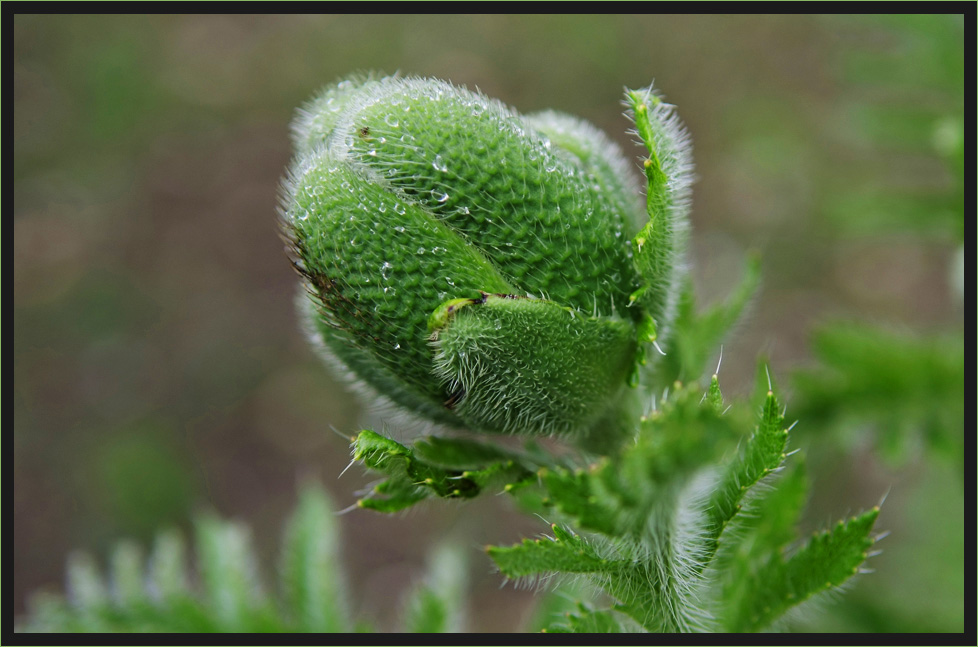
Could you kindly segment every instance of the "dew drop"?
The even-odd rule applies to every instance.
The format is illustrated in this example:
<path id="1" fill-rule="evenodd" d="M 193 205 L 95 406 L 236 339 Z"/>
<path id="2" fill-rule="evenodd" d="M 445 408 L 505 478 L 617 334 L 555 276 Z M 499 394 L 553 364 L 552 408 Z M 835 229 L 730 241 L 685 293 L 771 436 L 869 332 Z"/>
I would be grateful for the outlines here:
<path id="1" fill-rule="evenodd" d="M 395 128 L 399 126 L 399 120 L 395 114 L 391 113 L 385 117 L 385 122 L 388 126 L 395 127 Z"/>
<path id="2" fill-rule="evenodd" d="M 435 199 L 439 203 L 445 203 L 449 198 L 449 194 L 441 192 L 436 189 L 432 189 L 431 194 L 432 198 Z"/>
<path id="3" fill-rule="evenodd" d="M 417 254 L 420 255 L 424 255 L 427 250 L 423 247 L 419 247 L 417 250 Z"/>
<path id="4" fill-rule="evenodd" d="M 436 170 L 440 172 L 447 172 L 448 168 L 446 163 L 440 154 L 436 156 L 432 163 L 432 167 Z"/>
<path id="5" fill-rule="evenodd" d="M 394 211 L 399 214 L 403 216 L 406 212 L 406 209 L 404 205 L 397 202 L 394 206 Z"/>

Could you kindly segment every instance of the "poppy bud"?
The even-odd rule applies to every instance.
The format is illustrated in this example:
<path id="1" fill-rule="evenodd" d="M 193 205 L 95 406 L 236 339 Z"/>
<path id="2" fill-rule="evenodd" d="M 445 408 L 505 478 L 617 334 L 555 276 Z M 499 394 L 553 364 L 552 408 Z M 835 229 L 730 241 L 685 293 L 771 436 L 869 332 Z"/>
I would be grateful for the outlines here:
<path id="1" fill-rule="evenodd" d="M 647 221 L 621 152 L 600 131 L 580 120 L 550 112 L 524 117 L 498 102 L 444 82 L 432 79 L 361 76 L 332 85 L 300 111 L 293 128 L 296 155 L 283 187 L 283 222 L 294 263 L 308 291 L 300 306 L 317 343 L 358 381 L 415 415 L 452 426 L 491 432 L 586 435 L 597 429 L 624 395 L 643 357 L 649 322 L 666 323 L 675 282 L 676 227 L 633 242 L 632 238 Z M 669 246 L 652 257 L 634 248 L 638 242 Z"/>

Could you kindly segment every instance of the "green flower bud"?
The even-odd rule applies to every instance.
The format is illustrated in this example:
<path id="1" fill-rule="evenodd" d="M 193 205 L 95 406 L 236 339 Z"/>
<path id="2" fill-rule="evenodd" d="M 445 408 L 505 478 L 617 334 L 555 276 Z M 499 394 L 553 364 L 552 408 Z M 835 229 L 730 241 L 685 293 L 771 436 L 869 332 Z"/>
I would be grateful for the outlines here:
<path id="1" fill-rule="evenodd" d="M 367 76 L 335 83 L 300 111 L 293 128 L 296 155 L 283 188 L 283 220 L 295 267 L 302 274 L 307 294 L 300 306 L 315 342 L 358 381 L 408 412 L 447 425 L 491 432 L 589 435 L 614 422 L 645 357 L 645 346 L 670 318 L 689 166 L 683 151 L 655 153 L 656 144 L 686 144 L 681 130 L 654 94 L 632 94 L 639 135 L 657 137 L 650 148 L 660 174 L 682 171 L 683 177 L 646 176 L 662 195 L 648 202 L 650 215 L 661 214 L 657 226 L 645 216 L 621 151 L 599 131 L 585 122 L 552 111 L 524 117 L 498 102 L 438 80 Z"/>

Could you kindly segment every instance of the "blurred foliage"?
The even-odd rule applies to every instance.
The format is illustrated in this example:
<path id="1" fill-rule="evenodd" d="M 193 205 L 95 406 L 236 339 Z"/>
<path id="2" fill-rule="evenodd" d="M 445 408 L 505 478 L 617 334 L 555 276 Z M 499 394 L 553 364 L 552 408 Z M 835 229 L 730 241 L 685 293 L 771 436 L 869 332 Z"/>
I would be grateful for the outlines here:
<path id="1" fill-rule="evenodd" d="M 872 176 L 860 175 L 835 178 L 825 212 L 841 232 L 862 235 L 876 232 L 890 234 L 902 231 L 962 243 L 964 238 L 964 54 L 963 49 L 964 15 L 892 15 L 864 17 L 841 27 L 852 38 L 862 37 L 867 43 L 883 40 L 883 48 L 863 46 L 847 52 L 839 61 L 841 81 L 854 89 L 843 107 L 843 133 L 855 136 L 855 147 L 862 156 L 879 158 L 889 172 L 881 174 L 874 164 Z M 925 163 L 910 167 L 905 161 L 914 154 Z M 938 159 L 948 171 L 941 174 Z"/>
<path id="2" fill-rule="evenodd" d="M 885 458 L 899 465 L 920 453 L 921 446 L 957 466 L 962 475 L 964 468 L 964 344 L 961 335 L 922 337 L 893 334 L 867 325 L 838 324 L 820 329 L 814 337 L 814 351 L 820 362 L 818 368 L 796 374 L 794 382 L 800 400 L 794 413 L 809 426 L 825 430 L 826 437 L 851 450 L 854 443 L 866 441 L 866 429 L 875 430 L 875 442 Z"/>
<path id="3" fill-rule="evenodd" d="M 869 444 L 890 467 L 912 475 L 905 494 L 914 513 L 893 530 L 901 536 L 879 567 L 902 570 L 901 578 L 881 574 L 877 587 L 860 581 L 829 627 L 835 631 L 962 631 L 964 626 L 963 495 L 960 482 L 946 477 L 948 463 L 963 477 L 967 459 L 965 451 L 964 330 L 959 315 L 936 332 L 894 332 L 893 327 L 846 320 L 820 325 L 811 339 L 817 365 L 794 373 L 796 412 L 813 446 L 820 446 L 821 461 L 845 464 Z M 862 47 L 847 51 L 838 61 L 843 81 L 851 87 L 843 133 L 856 136 L 860 158 L 876 158 L 886 172 L 874 164 L 872 177 L 852 163 L 839 166 L 823 210 L 838 235 L 899 241 L 908 234 L 960 246 L 956 256 L 949 255 L 944 283 L 963 305 L 964 266 L 960 261 L 964 239 L 964 18 L 958 15 L 864 17 L 845 27 L 850 37 L 859 36 L 867 43 L 882 41 L 885 47 Z M 924 598 L 894 593 L 893 587 L 929 591 Z M 802 627 L 824 629 L 824 617 Z M 919 532 L 920 527 L 942 528 L 936 532 Z M 923 499 L 933 503 L 918 508 Z"/>
<path id="4" fill-rule="evenodd" d="M 839 61 L 845 81 L 859 88 L 849 106 L 851 130 L 862 135 L 873 154 L 887 156 L 896 171 L 879 178 L 880 183 L 832 192 L 824 212 L 831 218 L 842 217 L 835 223 L 841 234 L 890 236 L 908 231 L 962 245 L 964 227 L 963 16 L 889 16 L 862 19 L 862 32 L 884 38 L 903 65 L 895 65 L 891 53 L 855 50 Z M 964 396 L 964 348 L 962 327 L 956 322 L 940 335 L 898 335 L 880 327 L 848 322 L 822 327 L 813 338 L 813 352 L 823 366 L 797 374 L 796 384 L 801 400 L 801 413 L 823 428 L 838 430 L 837 438 L 851 437 L 852 428 L 874 420 L 880 444 L 889 458 L 907 454 L 915 429 L 924 445 L 954 459 L 963 455 Z M 911 172 L 897 168 L 892 158 L 914 153 L 921 160 L 943 163 L 944 172 Z M 948 284 L 959 270 L 952 256 L 947 259 Z"/>
<path id="5" fill-rule="evenodd" d="M 77 552 L 68 563 L 68 599 L 49 595 L 34 598 L 30 617 L 20 630 L 30 632 L 139 632 L 183 633 L 298 632 L 329 633 L 371 630 L 366 621 L 351 622 L 334 508 L 322 488 L 307 485 L 300 493 L 297 507 L 287 525 L 281 551 L 278 593 L 269 593 L 262 583 L 247 527 L 206 515 L 197 520 L 195 575 L 188 574 L 185 543 L 179 533 L 165 530 L 157 536 L 151 555 L 146 560 L 137 544 L 130 541 L 119 542 L 111 554 L 109 576 L 104 578 L 91 556 Z M 410 632 L 440 632 L 461 629 L 461 608 L 464 602 L 464 559 L 458 549 L 444 544 L 434 553 L 429 581 L 407 597 L 404 627 Z"/>
<path id="6" fill-rule="evenodd" d="M 94 560 L 86 554 L 74 554 L 68 569 L 68 600 L 53 596 L 37 598 L 24 632 L 257 632 L 280 631 L 332 632 L 349 630 L 337 542 L 338 531 L 331 504 L 319 488 L 308 487 L 301 493 L 299 505 L 288 526 L 281 557 L 281 592 L 286 604 L 281 604 L 263 591 L 247 528 L 206 515 L 197 521 L 196 586 L 188 575 L 185 543 L 178 532 L 161 532 L 147 562 L 135 543 L 121 541 L 111 554 L 109 579 L 103 578 Z"/>
<path id="7" fill-rule="evenodd" d="M 694 194 L 691 275 L 704 304 L 731 290 L 748 247 L 762 250 L 763 285 L 736 337 L 725 343 L 722 372 L 730 384 L 748 383 L 758 348 L 765 348 L 780 375 L 809 359 L 809 330 L 829 314 L 892 324 L 910 350 L 929 346 L 914 330 L 961 337 L 962 291 L 947 287 L 948 259 L 957 258 L 952 281 L 964 286 L 963 215 L 964 19 L 959 16 L 217 16 L 37 15 L 13 15 L 14 367 L 14 610 L 22 614 L 29 592 L 60 583 L 65 553 L 80 546 L 104 553 L 120 534 L 147 538 L 152 526 L 190 527 L 194 507 L 202 504 L 254 521 L 258 555 L 274 555 L 275 530 L 295 496 L 295 473 L 336 476 L 349 461 L 328 426 L 347 432 L 358 424 L 359 409 L 309 352 L 293 318 L 294 277 L 274 232 L 277 183 L 289 156 L 287 128 L 294 107 L 315 88 L 360 68 L 433 75 L 474 87 L 528 112 L 553 106 L 589 118 L 629 150 L 625 120 L 607 109 L 607 98 L 654 80 L 682 110 L 694 138 L 700 178 Z M 839 427 L 852 430 L 841 443 L 823 441 L 837 432 L 801 420 L 792 435 L 807 450 L 815 495 L 802 522 L 810 527 L 844 514 L 855 491 L 869 498 L 890 489 L 877 526 L 892 531 L 874 565 L 878 573 L 858 579 L 845 600 L 792 625 L 810 631 L 960 631 L 964 622 L 963 483 L 946 460 L 923 456 L 923 435 L 899 433 L 907 453 L 901 463 L 880 462 L 862 411 Z M 343 517 L 360 542 L 346 554 L 352 599 L 374 599 L 380 620 L 396 616 L 401 592 L 427 552 L 431 536 L 462 522 L 457 509 L 413 512 L 412 523 L 364 514 Z M 498 589 L 498 576 L 473 570 L 477 630 L 516 629 L 533 592 Z M 512 541 L 521 521 L 500 505 L 466 520 L 468 531 L 489 541 Z M 849 379 L 828 363 L 813 372 L 842 385 Z M 140 487 L 121 494 L 113 483 L 132 478 Z M 789 411 L 805 406 L 788 388 Z M 334 492 L 349 492 L 352 469 Z"/>

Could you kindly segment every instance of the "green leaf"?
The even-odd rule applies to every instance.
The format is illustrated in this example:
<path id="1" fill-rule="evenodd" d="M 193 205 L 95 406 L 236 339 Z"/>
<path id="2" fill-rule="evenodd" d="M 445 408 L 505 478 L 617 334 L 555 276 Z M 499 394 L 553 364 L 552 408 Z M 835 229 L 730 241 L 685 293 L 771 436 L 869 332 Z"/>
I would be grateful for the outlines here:
<path id="1" fill-rule="evenodd" d="M 627 563 L 616 563 L 602 558 L 596 552 L 584 539 L 554 524 L 552 528 L 555 536 L 534 540 L 525 539 L 519 544 L 508 547 L 488 547 L 487 552 L 502 573 L 511 578 L 517 578 L 554 572 L 593 573 L 607 573 L 627 566 Z"/>
<path id="2" fill-rule="evenodd" d="M 765 399 L 759 422 L 754 432 L 745 442 L 736 456 L 725 468 L 719 485 L 712 495 L 710 509 L 710 537 L 714 545 L 727 524 L 740 509 L 740 503 L 749 489 L 762 479 L 776 470 L 784 460 L 788 432 L 783 426 L 784 419 L 773 391 L 769 391 Z"/>
<path id="3" fill-rule="evenodd" d="M 464 438 L 450 438 L 438 436 L 428 436 L 416 441 L 412 447 L 416 456 L 420 459 L 432 465 L 448 469 L 463 470 L 478 470 L 491 463 L 520 460 L 521 456 L 517 453 L 492 444 L 480 442 Z"/>
<path id="4" fill-rule="evenodd" d="M 870 534 L 879 512 L 878 507 L 844 522 L 840 521 L 833 529 L 815 535 L 807 544 L 786 560 L 779 553 L 773 556 L 747 580 L 746 590 L 733 611 L 729 630 L 734 631 L 755 631 L 770 624 L 791 607 L 800 603 L 819 593 L 838 587 L 858 572 L 860 566 L 867 557 L 867 552 L 874 542 Z"/>
<path id="5" fill-rule="evenodd" d="M 677 383 L 664 397 L 657 409 L 642 422 L 640 430 L 633 443 L 623 448 L 619 455 L 601 458 L 586 469 L 553 468 L 541 470 L 540 476 L 554 506 L 561 512 L 576 520 L 582 528 L 641 543 L 648 541 L 658 515 L 669 515 L 682 491 L 702 469 L 717 463 L 740 435 L 729 417 L 719 415 L 710 408 L 702 406 L 703 394 L 695 387 L 685 387 Z"/>
<path id="6" fill-rule="evenodd" d="M 360 507 L 381 512 L 392 512 L 406 508 L 432 495 L 447 498 L 473 498 L 489 487 L 501 491 L 508 485 L 516 484 L 531 477 L 532 473 L 504 452 L 497 453 L 485 452 L 488 462 L 477 469 L 447 469 L 421 459 L 412 449 L 369 430 L 360 431 L 353 443 L 354 460 L 362 461 L 366 467 L 380 472 L 388 477 L 373 488 L 372 493 L 357 502 Z M 422 451 L 434 452 L 436 460 L 471 459 L 480 451 L 476 445 L 456 444 L 440 441 L 421 441 Z"/>
<path id="7" fill-rule="evenodd" d="M 681 269 L 680 259 L 684 248 L 692 170 L 691 148 L 688 134 L 676 115 L 673 106 L 664 102 L 661 96 L 650 87 L 639 91 L 626 91 L 625 103 L 638 133 L 650 154 L 643 164 L 647 181 L 646 204 L 649 220 L 632 241 L 633 261 L 644 283 L 632 296 L 654 319 L 663 329 L 671 318 L 674 305 L 675 288 Z"/>
<path id="8" fill-rule="evenodd" d="M 348 595 L 345 588 L 339 551 L 339 533 L 332 505 L 321 487 L 306 486 L 300 493 L 298 506 L 286 527 L 281 560 L 281 579 L 285 608 L 296 618 L 295 625 L 298 631 L 322 633 L 349 632 L 350 623 L 347 606 Z"/>
<path id="9" fill-rule="evenodd" d="M 711 567 L 715 572 L 721 595 L 721 608 L 720 619 L 722 626 L 730 629 L 729 609 L 739 609 L 743 602 L 744 598 L 753 594 L 752 577 L 775 555 L 781 554 L 785 546 L 794 541 L 797 533 L 796 527 L 806 500 L 808 487 L 807 479 L 802 465 L 795 460 L 791 467 L 780 473 L 771 482 L 771 486 L 749 499 L 746 513 L 737 515 L 733 520 L 732 528 L 724 534 L 721 546 Z"/>

